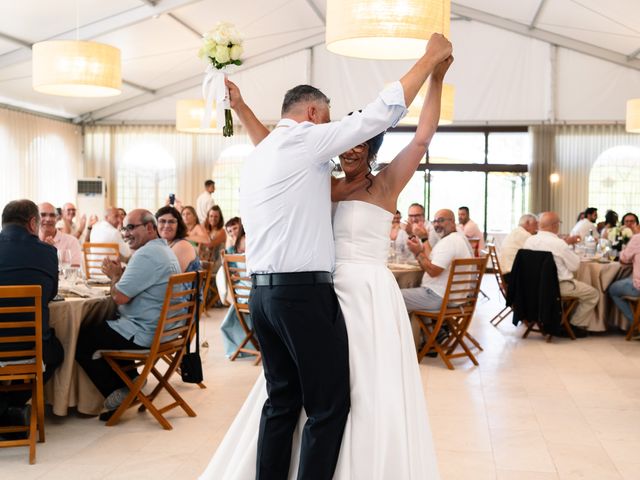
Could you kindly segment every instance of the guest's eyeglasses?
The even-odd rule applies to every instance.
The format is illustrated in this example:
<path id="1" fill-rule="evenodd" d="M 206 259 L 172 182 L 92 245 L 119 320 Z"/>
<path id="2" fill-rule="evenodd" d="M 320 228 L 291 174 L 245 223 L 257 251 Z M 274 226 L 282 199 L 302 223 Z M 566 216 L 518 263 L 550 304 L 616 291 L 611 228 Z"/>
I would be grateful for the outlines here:
<path id="1" fill-rule="evenodd" d="M 177 220 L 173 219 L 161 219 L 159 220 L 158 221 L 158 225 L 175 225 L 178 223 Z"/>
<path id="2" fill-rule="evenodd" d="M 142 223 L 138 224 L 129 224 L 121 228 L 121 231 L 123 234 L 128 232 L 132 232 L 137 227 L 145 225 L 145 223 Z"/>
<path id="3" fill-rule="evenodd" d="M 440 217 L 432 220 L 432 223 L 437 224 L 446 223 L 444 222 L 451 220 L 448 218 Z"/>

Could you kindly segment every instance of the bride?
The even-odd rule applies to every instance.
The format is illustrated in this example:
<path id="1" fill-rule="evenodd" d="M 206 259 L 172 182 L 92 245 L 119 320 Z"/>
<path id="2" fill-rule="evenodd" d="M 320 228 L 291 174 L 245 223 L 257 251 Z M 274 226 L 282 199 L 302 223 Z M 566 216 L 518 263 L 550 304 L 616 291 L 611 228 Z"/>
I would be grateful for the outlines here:
<path id="1" fill-rule="evenodd" d="M 415 172 L 437 128 L 443 79 L 454 58 L 450 57 L 435 67 L 429 78 L 429 89 L 413 139 L 386 168 L 373 177 L 371 166 L 382 143 L 383 133 L 343 153 L 339 158 L 345 177 L 332 181 L 332 201 L 337 202 L 333 222 L 336 256 L 334 284 L 348 331 L 349 349 L 351 409 L 345 429 L 334 479 L 342 480 L 439 479 L 439 475 L 409 318 L 397 282 L 386 266 L 389 230 L 398 196 Z M 262 407 L 267 397 L 264 375 L 260 376 L 201 478 L 220 480 L 250 480 L 255 478 L 258 430 Z M 307 417 L 302 413 L 293 441 L 289 479 L 296 478 L 301 429 Z M 241 98 L 236 86 L 229 82 L 231 92 Z"/>

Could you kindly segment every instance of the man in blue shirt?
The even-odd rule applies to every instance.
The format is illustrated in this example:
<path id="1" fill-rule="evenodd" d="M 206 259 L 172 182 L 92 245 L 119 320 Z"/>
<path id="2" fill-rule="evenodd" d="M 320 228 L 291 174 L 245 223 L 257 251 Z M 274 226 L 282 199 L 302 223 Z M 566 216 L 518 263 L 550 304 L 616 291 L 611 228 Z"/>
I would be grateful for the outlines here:
<path id="1" fill-rule="evenodd" d="M 137 209 L 128 214 L 123 223 L 124 238 L 134 252 L 124 272 L 119 262 L 105 259 L 101 271 L 111 279 L 111 296 L 118 307 L 119 319 L 89 325 L 80 332 L 76 354 L 76 359 L 105 398 L 105 409 L 110 412 L 117 408 L 129 392 L 124 383 L 102 358 L 92 359 L 95 350 L 112 349 L 146 349 L 151 345 L 162 307 L 168 281 L 171 275 L 180 273 L 180 267 L 176 256 L 163 239 L 158 238 L 156 219 L 148 210 Z M 137 373 L 133 368 L 130 372 L 134 379 Z M 109 418 L 108 414 L 100 418 Z"/>
<path id="2" fill-rule="evenodd" d="M 38 208 L 31 200 L 16 200 L 8 203 L 4 208 L 2 214 L 2 230 L 0 234 L 0 285 L 39 285 L 42 289 L 42 314 L 43 360 L 46 366 L 43 377 L 45 383 L 51 378 L 57 367 L 62 363 L 64 356 L 63 347 L 49 326 L 49 314 L 48 303 L 56 296 L 58 287 L 58 261 L 56 248 L 39 240 L 38 235 L 40 220 Z M 18 391 L 14 392 L 0 393 L 0 417 L 4 416 L 27 418 L 25 405 L 31 396 L 31 391 Z M 2 330 L 3 335 L 17 335 L 18 331 Z M 0 344 L 0 349 L 14 348 L 14 345 Z M 0 321 L 5 320 L 0 316 Z"/>

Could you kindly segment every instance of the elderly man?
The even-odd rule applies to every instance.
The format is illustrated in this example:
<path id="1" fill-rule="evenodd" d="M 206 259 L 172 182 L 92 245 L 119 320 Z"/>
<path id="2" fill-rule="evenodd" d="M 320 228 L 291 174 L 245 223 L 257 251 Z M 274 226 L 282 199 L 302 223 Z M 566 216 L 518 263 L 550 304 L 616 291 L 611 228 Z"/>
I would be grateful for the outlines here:
<path id="1" fill-rule="evenodd" d="M 597 227 L 596 222 L 598 215 L 597 208 L 589 207 L 584 211 L 585 217 L 577 222 L 572 229 L 570 233 L 573 236 L 579 237 L 580 240 L 582 240 L 591 232 L 595 240 L 599 239 L 599 235 Z"/>
<path id="2" fill-rule="evenodd" d="M 60 256 L 63 261 L 70 261 L 72 267 L 80 267 L 82 260 L 82 255 L 80 245 L 78 239 L 74 236 L 56 229 L 56 209 L 52 204 L 44 202 L 39 205 L 40 221 L 39 236 L 40 240 L 56 247 Z M 64 258 L 67 254 L 71 258 Z"/>
<path id="3" fill-rule="evenodd" d="M 118 209 L 114 207 L 110 207 L 105 210 L 104 219 L 93 224 L 90 224 L 87 228 L 90 233 L 89 240 L 94 243 L 114 243 L 118 244 L 121 257 L 123 259 L 130 257 L 131 253 L 129 247 L 124 241 L 122 236 L 118 228 L 120 221 L 120 213 Z"/>
<path id="4" fill-rule="evenodd" d="M 73 235 L 77 239 L 79 240 L 85 228 L 86 222 L 86 217 L 84 214 L 77 223 L 74 219 L 76 215 L 76 207 L 71 203 L 65 203 L 62 209 L 62 218 L 56 223 L 56 228 L 64 233 Z"/>
<path id="5" fill-rule="evenodd" d="M 470 240 L 478 240 L 477 252 L 481 251 L 485 247 L 483 235 L 476 222 L 470 219 L 469 208 L 465 206 L 461 206 L 458 210 L 458 218 L 459 224 L 458 229 Z"/>
<path id="6" fill-rule="evenodd" d="M 597 290 L 589 285 L 574 279 L 573 274 L 578 269 L 580 262 L 579 256 L 574 253 L 566 242 L 558 237 L 561 221 L 556 212 L 543 212 L 540 217 L 538 234 L 527 239 L 522 248 L 539 251 L 547 251 L 552 253 L 556 265 L 561 295 L 577 297 L 579 302 L 570 320 L 577 336 L 585 336 L 589 327 L 587 315 L 595 308 L 599 298 Z"/>
<path id="7" fill-rule="evenodd" d="M 207 219 L 208 212 L 215 204 L 212 196 L 215 191 L 215 182 L 209 179 L 205 181 L 204 186 L 204 191 L 197 197 L 196 202 L 196 212 L 198 217 L 201 222 L 203 222 Z"/>
<path id="8" fill-rule="evenodd" d="M 425 243 L 428 239 L 429 246 L 433 248 L 440 238 L 432 223 L 425 221 L 425 209 L 420 203 L 412 203 L 408 210 L 408 221 L 406 231 L 408 235 L 413 235 Z"/>
<path id="9" fill-rule="evenodd" d="M 456 230 L 455 217 L 453 211 L 446 209 L 437 211 L 433 223 L 436 231 L 441 238 L 432 250 L 428 242 L 423 245 L 416 237 L 408 239 L 408 247 L 415 256 L 420 266 L 424 272 L 421 287 L 401 290 L 406 306 L 408 311 L 420 310 L 433 311 L 439 310 L 446 290 L 451 263 L 456 258 L 469 258 L 473 257 L 471 247 L 465 236 Z"/>
<path id="10" fill-rule="evenodd" d="M 528 238 L 537 233 L 538 229 L 538 220 L 536 216 L 532 214 L 523 214 L 520 219 L 518 226 L 505 238 L 501 245 L 499 257 L 500 266 L 503 276 L 507 282 L 517 252 L 521 249 Z"/>
<path id="11" fill-rule="evenodd" d="M 94 352 L 101 349 L 144 349 L 151 345 L 161 310 L 169 277 L 181 271 L 177 258 L 164 239 L 158 238 L 156 219 L 150 211 L 139 209 L 130 212 L 125 219 L 123 228 L 125 240 L 134 253 L 124 273 L 119 261 L 105 259 L 102 272 L 111 279 L 111 295 L 118 307 L 119 319 L 92 324 L 80 332 L 76 354 L 76 359 L 105 398 L 105 408 L 108 412 L 102 415 L 100 419 L 107 420 L 124 399 L 129 392 L 124 383 L 102 358 L 92 359 Z M 131 374 L 134 379 L 137 373 L 133 369 Z"/>
<path id="12" fill-rule="evenodd" d="M 38 207 L 29 200 L 18 200 L 7 203 L 2 213 L 2 230 L 0 234 L 0 285 L 39 285 L 42 289 L 42 338 L 43 360 L 46 366 L 44 373 L 44 382 L 51 378 L 57 367 L 62 363 L 64 355 L 63 348 L 53 331 L 49 326 L 49 314 L 48 303 L 57 295 L 58 281 L 58 261 L 54 247 L 40 241 L 37 236 L 40 218 Z M 13 421 L 17 419 L 26 425 L 29 418 L 28 411 L 25 405 L 31 396 L 31 391 L 16 391 L 0 394 L 0 426 L 4 420 Z M 16 331 L 2 330 L 2 335 L 18 335 Z M 5 348 L 14 345 L 0 344 L 0 350 Z M 0 316 L 0 321 L 6 320 Z"/>
<path id="13" fill-rule="evenodd" d="M 632 264 L 633 269 L 631 276 L 616 281 L 609 286 L 608 293 L 616 305 L 629 321 L 633 322 L 633 313 L 627 301 L 622 298 L 623 296 L 640 297 L 640 226 L 636 223 L 630 227 L 634 233 L 626 247 L 620 254 L 620 263 Z M 628 214 L 624 216 L 627 217 L 634 214 Z"/>

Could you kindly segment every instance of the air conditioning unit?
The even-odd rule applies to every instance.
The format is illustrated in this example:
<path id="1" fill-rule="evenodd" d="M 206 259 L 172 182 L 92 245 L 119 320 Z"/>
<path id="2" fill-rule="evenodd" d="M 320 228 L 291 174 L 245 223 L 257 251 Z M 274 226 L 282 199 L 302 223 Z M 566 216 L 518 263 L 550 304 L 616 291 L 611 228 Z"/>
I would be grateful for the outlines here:
<path id="1" fill-rule="evenodd" d="M 77 182 L 77 208 L 80 215 L 86 215 L 87 219 L 92 215 L 96 215 L 102 220 L 106 206 L 106 185 L 104 179 L 100 178 L 90 178 L 86 179 L 79 179 Z"/>

